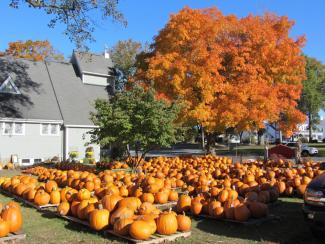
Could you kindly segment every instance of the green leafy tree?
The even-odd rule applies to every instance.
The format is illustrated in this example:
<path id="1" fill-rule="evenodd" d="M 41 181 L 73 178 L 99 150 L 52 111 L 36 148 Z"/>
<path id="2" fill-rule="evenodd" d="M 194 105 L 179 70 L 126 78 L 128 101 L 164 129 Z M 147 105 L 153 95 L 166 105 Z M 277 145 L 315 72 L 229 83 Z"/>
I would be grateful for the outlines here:
<path id="1" fill-rule="evenodd" d="M 136 157 L 133 163 L 134 168 L 138 167 L 141 161 L 149 151 L 162 147 L 167 147 L 176 142 L 177 132 L 176 120 L 179 110 L 179 106 L 175 103 L 167 103 L 163 100 L 156 99 L 156 95 L 153 89 L 146 90 L 139 86 L 135 85 L 132 89 L 118 93 L 109 100 L 98 99 L 94 102 L 96 111 L 91 113 L 91 120 L 98 127 L 90 132 L 92 143 L 98 143 L 102 146 L 106 146 L 112 144 L 117 145 L 125 150 L 130 157 L 130 148 L 134 148 L 136 152 Z"/>
<path id="2" fill-rule="evenodd" d="M 133 39 L 129 39 L 125 41 L 118 41 L 110 50 L 110 55 L 115 67 L 117 74 L 116 89 L 119 90 L 123 89 L 124 86 L 129 78 L 135 74 L 136 68 L 136 61 L 137 55 L 143 51 L 143 47 L 141 43 L 131 40 Z"/>
<path id="3" fill-rule="evenodd" d="M 308 117 L 309 137 L 309 141 L 313 140 L 312 139 L 312 130 L 316 128 L 316 126 L 319 121 L 319 111 L 324 108 L 325 94 L 325 66 L 319 61 L 315 59 L 306 56 L 306 73 L 307 79 L 303 83 L 303 89 L 300 101 L 299 102 L 299 109 L 307 115 Z"/>
<path id="4" fill-rule="evenodd" d="M 90 16 L 96 16 L 101 15 L 103 19 L 110 17 L 112 20 L 126 25 L 126 22 L 121 12 L 117 9 L 119 0 L 9 0 L 9 6 L 13 8 L 17 8 L 22 4 L 26 4 L 30 7 L 41 10 L 52 17 L 48 25 L 52 28 L 56 26 L 57 23 L 61 23 L 67 27 L 63 34 L 68 36 L 70 40 L 76 44 L 77 48 L 87 48 L 86 41 L 94 41 L 93 34 L 95 27 L 99 24 Z"/>

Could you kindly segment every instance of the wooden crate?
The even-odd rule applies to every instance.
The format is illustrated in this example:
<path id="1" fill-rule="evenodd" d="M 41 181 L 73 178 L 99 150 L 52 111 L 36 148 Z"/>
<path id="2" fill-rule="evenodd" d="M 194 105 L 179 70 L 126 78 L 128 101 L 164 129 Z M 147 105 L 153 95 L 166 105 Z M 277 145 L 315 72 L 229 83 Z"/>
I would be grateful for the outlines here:
<path id="1" fill-rule="evenodd" d="M 32 202 L 26 200 L 10 192 L 4 191 L 6 190 L 1 189 L 1 193 L 3 193 L 8 196 L 13 198 L 20 202 L 21 202 L 27 205 L 35 208 L 39 210 L 50 208 L 56 207 L 59 205 L 57 204 L 48 204 L 40 206 L 39 206 Z"/>
<path id="2" fill-rule="evenodd" d="M 176 240 L 177 239 L 182 238 L 186 238 L 190 236 L 191 235 L 191 231 L 185 232 L 178 232 L 172 235 L 168 236 L 157 234 L 153 234 L 150 238 L 149 240 L 138 240 L 133 238 L 129 236 L 123 236 L 116 233 L 112 230 L 107 230 L 104 232 L 115 236 L 130 242 L 132 243 L 145 244 L 154 244 L 158 243 L 171 242 Z"/>
<path id="3" fill-rule="evenodd" d="M 26 234 L 21 231 L 17 231 L 19 232 L 9 233 L 9 235 L 8 236 L 0 238 L 0 243 L 4 243 L 8 241 L 15 242 L 17 240 L 21 240 L 26 238 Z"/>
<path id="4" fill-rule="evenodd" d="M 213 216 L 205 215 L 201 214 L 203 215 L 194 216 L 200 218 L 213 219 L 217 221 L 224 222 L 232 223 L 236 224 L 245 225 L 259 225 L 264 223 L 267 222 L 274 220 L 278 220 L 281 219 L 277 216 L 273 215 L 268 215 L 267 217 L 256 219 L 258 218 L 251 218 L 248 220 L 243 222 L 235 220 L 229 219 L 219 219 Z"/>
<path id="5" fill-rule="evenodd" d="M 154 204 L 155 207 L 161 210 L 167 210 L 171 208 L 173 208 L 177 205 L 177 201 L 172 201 L 174 202 L 170 202 L 163 204 Z"/>

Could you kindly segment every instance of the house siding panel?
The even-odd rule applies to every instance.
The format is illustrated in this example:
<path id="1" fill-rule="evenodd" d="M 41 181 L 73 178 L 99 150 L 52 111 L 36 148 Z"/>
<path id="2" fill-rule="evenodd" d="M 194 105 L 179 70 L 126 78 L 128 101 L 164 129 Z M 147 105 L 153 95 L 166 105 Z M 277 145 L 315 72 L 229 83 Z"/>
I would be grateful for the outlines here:
<path id="1" fill-rule="evenodd" d="M 107 86 L 109 81 L 107 77 L 97 76 L 93 75 L 83 74 L 82 78 L 83 82 L 83 83 L 93 85 Z"/>
<path id="2" fill-rule="evenodd" d="M 68 131 L 68 152 L 73 151 L 78 151 L 79 155 L 78 159 L 83 159 L 85 156 L 85 151 L 88 146 L 84 145 L 89 142 L 90 142 L 90 135 L 86 133 L 88 132 L 92 129 L 86 128 L 69 128 Z M 100 146 L 95 144 L 91 144 L 91 145 L 94 149 L 94 158 L 95 158 L 97 162 L 100 158 Z"/>
<path id="3" fill-rule="evenodd" d="M 10 160 L 11 155 L 17 154 L 19 159 L 26 158 L 43 158 L 44 160 L 49 159 L 55 156 L 62 158 L 63 151 L 62 128 L 60 131 L 59 135 L 53 136 L 44 136 L 40 134 L 40 123 L 25 123 L 25 135 L 2 135 L 2 122 L 1 122 L 0 141 L 0 161 L 6 161 Z"/>

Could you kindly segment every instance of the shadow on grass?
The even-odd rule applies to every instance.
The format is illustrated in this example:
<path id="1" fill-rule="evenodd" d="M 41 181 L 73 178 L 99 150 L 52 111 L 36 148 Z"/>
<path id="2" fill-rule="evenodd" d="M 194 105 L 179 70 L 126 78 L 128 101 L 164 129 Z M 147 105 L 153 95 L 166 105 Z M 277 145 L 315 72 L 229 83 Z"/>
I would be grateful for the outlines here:
<path id="1" fill-rule="evenodd" d="M 66 222 L 65 227 L 65 228 L 70 230 L 73 231 L 85 234 L 91 234 L 103 237 L 109 240 L 110 241 L 116 241 L 120 242 L 124 239 L 119 238 L 108 233 L 102 232 L 104 231 L 98 232 L 93 230 L 86 226 L 82 225 L 82 224 L 67 220 L 59 217 L 52 212 L 50 211 L 44 211 L 41 216 L 50 219 L 61 219 L 61 220 Z"/>
<path id="2" fill-rule="evenodd" d="M 198 220 L 197 228 L 205 232 L 230 238 L 237 238 L 250 241 L 264 242 L 287 243 L 324 243 L 324 241 L 313 236 L 308 226 L 304 221 L 302 210 L 302 202 L 297 202 L 285 200 L 270 209 L 270 213 L 280 217 L 280 220 L 270 220 L 269 222 L 265 222 L 260 225 L 251 225 L 247 226 L 239 224 L 231 223 L 219 222 L 215 220 L 205 219 Z"/>

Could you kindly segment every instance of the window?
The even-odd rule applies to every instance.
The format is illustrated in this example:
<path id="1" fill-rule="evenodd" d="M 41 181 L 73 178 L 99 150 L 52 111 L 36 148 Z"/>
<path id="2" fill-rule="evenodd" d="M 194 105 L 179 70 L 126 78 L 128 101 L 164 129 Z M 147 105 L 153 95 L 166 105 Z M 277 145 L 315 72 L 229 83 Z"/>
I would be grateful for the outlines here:
<path id="1" fill-rule="evenodd" d="M 24 135 L 25 133 L 25 125 L 24 123 L 16 122 L 4 122 L 3 125 L 3 131 L 2 129 L 3 135 Z"/>
<path id="2" fill-rule="evenodd" d="M 17 94 L 21 94 L 19 90 L 16 86 L 11 76 L 9 75 L 7 79 L 1 83 L 1 80 L 0 83 L 0 93 L 4 93 Z"/>
<path id="3" fill-rule="evenodd" d="M 23 124 L 21 123 L 15 123 L 14 130 L 14 134 L 17 135 L 22 135 L 23 133 Z"/>
<path id="4" fill-rule="evenodd" d="M 41 135 L 58 135 L 59 133 L 59 125 L 57 124 L 41 124 Z"/>

